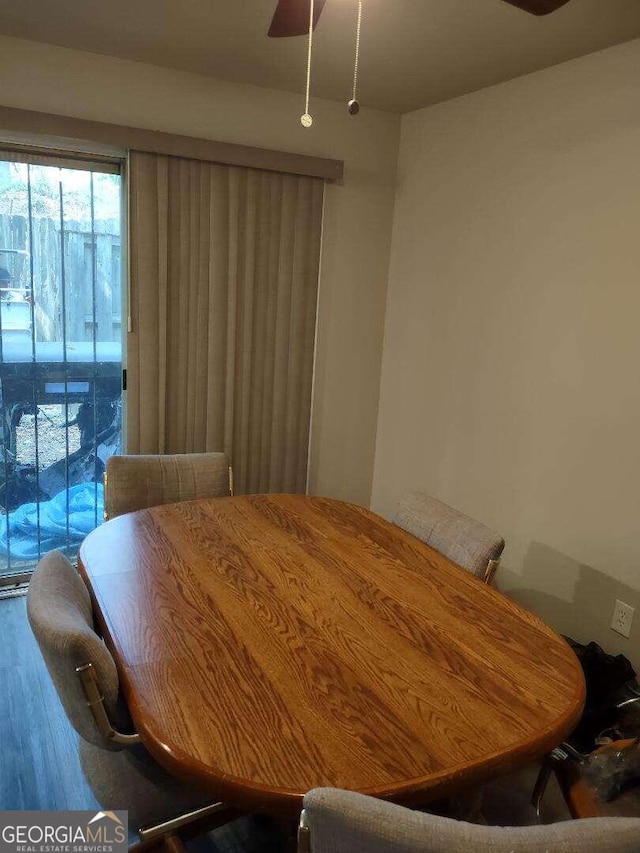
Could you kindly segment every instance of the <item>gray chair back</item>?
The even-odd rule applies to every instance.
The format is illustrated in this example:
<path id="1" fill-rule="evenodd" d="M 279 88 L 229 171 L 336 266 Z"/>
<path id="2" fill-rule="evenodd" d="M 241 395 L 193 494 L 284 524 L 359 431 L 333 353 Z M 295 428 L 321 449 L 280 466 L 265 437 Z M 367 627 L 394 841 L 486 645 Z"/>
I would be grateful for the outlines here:
<path id="1" fill-rule="evenodd" d="M 88 705 L 75 668 L 91 663 L 95 671 L 109 717 L 118 727 L 126 730 L 131 724 L 126 708 L 119 695 L 119 681 L 114 659 L 94 629 L 91 602 L 87 588 L 67 558 L 59 552 L 51 552 L 41 559 L 32 576 L 27 593 L 27 611 L 30 624 L 41 651 L 48 670 L 70 722 L 81 737 L 97 746 L 112 750 L 121 748 L 100 734 Z"/>
<path id="2" fill-rule="evenodd" d="M 477 521 L 423 492 L 417 491 L 408 494 L 400 500 L 394 523 L 488 584 L 495 573 L 505 544 L 504 539 L 481 522 Z"/>
<path id="3" fill-rule="evenodd" d="M 299 853 L 353 853 L 548 853 L 637 853 L 640 849 L 640 818 L 600 818 L 570 821 L 542 826 L 514 827 L 491 827 L 471 824 L 411 810 L 356 793 L 325 788 L 312 790 L 304 798 L 303 822 L 308 829 L 299 834 Z"/>
<path id="4" fill-rule="evenodd" d="M 111 456 L 107 461 L 105 479 L 105 518 L 110 519 L 125 513 L 164 504 L 210 497 L 228 496 L 233 493 L 232 472 L 228 457 L 223 453 L 195 453 L 191 454 Z"/>

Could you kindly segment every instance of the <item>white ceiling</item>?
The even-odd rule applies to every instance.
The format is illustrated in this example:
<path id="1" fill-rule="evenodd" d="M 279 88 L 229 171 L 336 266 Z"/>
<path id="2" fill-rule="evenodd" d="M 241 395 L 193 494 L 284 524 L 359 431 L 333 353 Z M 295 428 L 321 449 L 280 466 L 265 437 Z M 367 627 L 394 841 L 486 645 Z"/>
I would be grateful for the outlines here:
<path id="1" fill-rule="evenodd" d="M 574 0 L 551 16 L 534 17 L 499 0 L 364 0 L 360 98 L 362 105 L 403 113 L 601 49 L 640 36 L 640 2 L 636 0 Z M 236 81 L 298 92 L 303 92 L 306 58 L 306 38 L 270 39 L 266 34 L 277 0 L 53 0 L 0 0 L 0 33 L 126 58 Z M 316 31 L 312 90 L 314 95 L 346 101 L 350 96 L 355 30 L 356 0 L 328 0 Z"/>

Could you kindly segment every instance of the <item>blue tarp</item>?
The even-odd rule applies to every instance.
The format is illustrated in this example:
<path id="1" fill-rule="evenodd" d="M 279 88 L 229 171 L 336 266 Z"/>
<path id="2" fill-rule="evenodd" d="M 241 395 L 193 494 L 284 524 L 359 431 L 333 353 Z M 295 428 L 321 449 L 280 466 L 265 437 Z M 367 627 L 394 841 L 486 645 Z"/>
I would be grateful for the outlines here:
<path id="1" fill-rule="evenodd" d="M 52 550 L 71 550 L 80 544 L 87 534 L 93 530 L 103 519 L 103 486 L 89 481 L 60 492 L 50 500 L 39 502 L 39 538 L 38 533 L 38 503 L 23 504 L 7 515 L 0 516 L 0 553 L 7 554 L 9 549 L 12 559 L 38 559 L 39 555 Z M 67 524 L 67 506 L 68 510 L 68 529 Z"/>

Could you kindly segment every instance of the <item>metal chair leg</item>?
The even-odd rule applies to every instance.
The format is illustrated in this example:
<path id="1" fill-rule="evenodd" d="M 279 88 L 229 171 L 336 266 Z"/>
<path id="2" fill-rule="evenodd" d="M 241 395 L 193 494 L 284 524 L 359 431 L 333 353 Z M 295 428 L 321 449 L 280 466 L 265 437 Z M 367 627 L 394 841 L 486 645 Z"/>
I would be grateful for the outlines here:
<path id="1" fill-rule="evenodd" d="M 553 767 L 553 760 L 550 756 L 546 756 L 543 761 L 533 791 L 531 801 L 539 820 L 541 816 L 541 806 L 544 795 Z"/>
<path id="2" fill-rule="evenodd" d="M 565 761 L 571 758 L 578 763 L 582 763 L 589 757 L 588 754 L 583 754 L 567 743 L 563 743 L 562 745 L 553 749 L 544 759 L 533 790 L 531 802 L 536 811 L 536 815 L 540 818 L 540 813 L 542 801 L 551 773 L 553 769 L 554 763 Z"/>
<path id="3" fill-rule="evenodd" d="M 305 809 L 303 809 L 300 816 L 297 839 L 298 845 L 298 853 L 311 853 L 311 846 L 310 829 L 308 825 Z"/>

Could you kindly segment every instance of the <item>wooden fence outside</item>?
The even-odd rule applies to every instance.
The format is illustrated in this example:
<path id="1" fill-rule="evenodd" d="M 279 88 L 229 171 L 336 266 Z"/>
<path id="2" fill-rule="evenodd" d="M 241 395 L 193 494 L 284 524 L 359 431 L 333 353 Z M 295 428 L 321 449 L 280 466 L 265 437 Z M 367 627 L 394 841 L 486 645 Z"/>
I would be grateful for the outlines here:
<path id="1" fill-rule="evenodd" d="M 59 221 L 45 217 L 32 217 L 31 222 L 32 239 L 29 239 L 29 219 L 22 215 L 0 214 L 0 250 L 12 250 L 12 254 L 0 253 L 0 266 L 8 269 L 12 277 L 12 286 L 29 291 L 33 279 L 35 341 L 62 341 L 64 336 L 69 341 L 91 341 L 95 338 L 97 342 L 121 340 L 121 246 L 118 220 L 95 221 L 93 232 L 76 221 L 66 223 L 62 235 Z"/>

